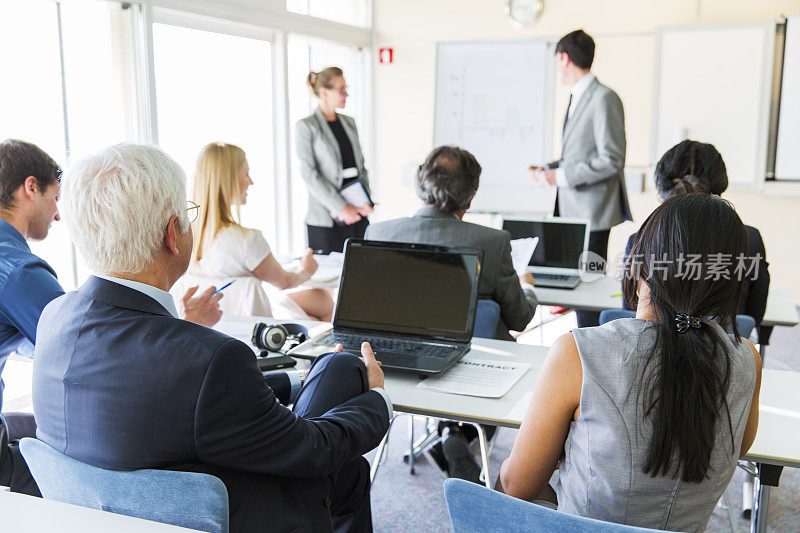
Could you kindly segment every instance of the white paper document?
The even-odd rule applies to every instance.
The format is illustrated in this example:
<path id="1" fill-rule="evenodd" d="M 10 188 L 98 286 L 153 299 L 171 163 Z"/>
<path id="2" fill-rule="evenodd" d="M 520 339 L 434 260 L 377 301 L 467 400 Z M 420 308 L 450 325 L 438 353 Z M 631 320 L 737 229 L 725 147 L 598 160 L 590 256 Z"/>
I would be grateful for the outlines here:
<path id="1" fill-rule="evenodd" d="M 226 320 L 223 317 L 214 327 L 215 330 L 223 332 L 227 335 L 243 341 L 249 344 L 251 339 L 254 325 L 255 322 L 234 320 Z"/>
<path id="2" fill-rule="evenodd" d="M 511 240 L 511 253 L 514 270 L 519 274 L 523 274 L 527 271 L 527 267 L 532 257 L 539 240 L 538 236 L 537 237 L 526 238 Z"/>
<path id="3" fill-rule="evenodd" d="M 472 396 L 495 398 L 499 398 L 505 395 L 522 376 L 527 372 L 530 367 L 529 363 L 509 362 L 468 358 L 460 361 L 450 369 L 438 376 L 428 378 L 417 385 L 417 389 Z"/>
<path id="4" fill-rule="evenodd" d="M 355 181 L 341 190 L 340 195 L 346 200 L 348 204 L 357 207 L 371 206 L 372 204 L 366 191 L 360 181 Z"/>
<path id="5" fill-rule="evenodd" d="M 521 422 L 525 415 L 528 407 L 530 403 L 532 396 L 532 391 L 526 391 L 514 407 L 509 411 L 507 415 L 507 419 L 513 420 L 517 420 Z"/>
<path id="6" fill-rule="evenodd" d="M 312 276 L 311 281 L 322 283 L 332 282 L 338 280 L 342 272 L 344 254 L 340 252 L 332 252 L 328 255 L 315 255 L 313 256 L 319 267 Z M 299 272 L 301 268 L 300 258 L 284 256 L 282 257 L 275 257 L 285 270 L 292 272 Z"/>
<path id="7" fill-rule="evenodd" d="M 311 278 L 312 280 L 325 282 L 335 280 L 340 277 L 343 266 L 344 253 L 339 252 L 332 252 L 328 255 L 313 255 L 318 265 L 318 269 Z"/>

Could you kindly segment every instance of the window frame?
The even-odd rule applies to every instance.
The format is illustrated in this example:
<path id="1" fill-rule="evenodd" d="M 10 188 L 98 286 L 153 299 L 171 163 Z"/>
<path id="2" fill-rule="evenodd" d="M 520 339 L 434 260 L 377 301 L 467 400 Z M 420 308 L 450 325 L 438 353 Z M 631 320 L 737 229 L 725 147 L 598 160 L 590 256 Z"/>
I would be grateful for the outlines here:
<path id="1" fill-rule="evenodd" d="M 141 71 L 147 75 L 137 83 L 139 107 L 141 142 L 158 143 L 154 61 L 153 24 L 159 23 L 242 37 L 266 40 L 272 43 L 272 90 L 274 174 L 274 221 L 277 240 L 273 247 L 280 253 L 290 253 L 296 230 L 292 225 L 294 207 L 292 203 L 292 156 L 290 115 L 289 110 L 288 40 L 291 33 L 357 47 L 363 52 L 364 77 L 367 84 L 362 111 L 364 119 L 360 127 L 368 148 L 366 156 L 371 164 L 374 160 L 374 72 L 372 67 L 375 41 L 373 0 L 367 0 L 367 27 L 353 26 L 287 11 L 285 0 L 262 1 L 254 0 L 230 0 L 223 2 L 204 0 L 141 0 L 132 2 L 142 6 L 142 23 L 138 33 L 138 55 L 141 59 Z"/>

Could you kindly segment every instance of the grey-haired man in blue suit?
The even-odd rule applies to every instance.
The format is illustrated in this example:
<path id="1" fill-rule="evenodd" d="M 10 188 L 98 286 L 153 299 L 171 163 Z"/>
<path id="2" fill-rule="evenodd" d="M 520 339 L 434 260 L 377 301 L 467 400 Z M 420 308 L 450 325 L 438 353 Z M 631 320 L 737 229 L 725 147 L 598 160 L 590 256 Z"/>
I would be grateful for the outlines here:
<path id="1" fill-rule="evenodd" d="M 363 361 L 354 355 L 333 352 L 316 360 L 301 390 L 286 373 L 264 379 L 250 346 L 218 332 L 177 318 L 168 290 L 187 268 L 193 243 L 187 210 L 184 175 L 176 163 L 156 147 L 118 144 L 74 165 L 62 182 L 62 210 L 73 240 L 94 273 L 82 287 L 51 302 L 41 314 L 34 357 L 33 396 L 38 438 L 67 456 L 101 468 L 123 470 L 150 468 L 205 472 L 219 477 L 228 488 L 231 531 L 371 531 L 368 465 L 362 455 L 375 446 L 387 431 L 392 408 L 383 386 L 383 375 L 367 343 L 362 348 Z"/>

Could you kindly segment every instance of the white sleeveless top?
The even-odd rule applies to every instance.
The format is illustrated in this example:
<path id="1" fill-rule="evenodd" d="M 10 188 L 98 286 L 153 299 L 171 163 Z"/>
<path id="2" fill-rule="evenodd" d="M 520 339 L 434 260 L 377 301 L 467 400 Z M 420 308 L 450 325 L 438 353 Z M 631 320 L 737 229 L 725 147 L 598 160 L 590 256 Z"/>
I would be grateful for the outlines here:
<path id="1" fill-rule="evenodd" d="M 638 395 L 642 365 L 657 336 L 651 322 L 632 318 L 615 320 L 601 326 L 572 330 L 579 353 L 583 372 L 579 420 L 571 422 L 562 457 L 556 489 L 560 511 L 607 521 L 649 528 L 685 531 L 703 531 L 718 501 L 734 473 L 755 387 L 756 373 L 754 357 L 749 344 L 742 340 L 737 346 L 717 323 L 710 323 L 722 336 L 730 364 L 730 383 L 726 396 L 733 433 L 733 441 L 724 412 L 717 421 L 708 477 L 700 483 L 683 482 L 680 476 L 650 476 L 642 471 L 653 429 L 651 419 L 644 419 L 639 408 L 641 399 Z"/>
<path id="2" fill-rule="evenodd" d="M 198 285 L 198 293 L 213 285 L 219 288 L 232 281 L 232 285 L 224 289 L 220 305 L 223 315 L 250 316 L 262 316 L 269 317 L 273 315 L 272 308 L 262 281 L 251 273 L 260 263 L 270 255 L 271 251 L 261 232 L 257 230 L 232 226 L 221 229 L 209 247 L 204 250 L 202 259 L 190 265 L 186 273 L 171 291 L 177 302 L 188 287 Z"/>
<path id="3" fill-rule="evenodd" d="M 204 250 L 202 258 L 190 266 L 189 272 L 194 275 L 204 277 L 241 277 L 252 276 L 252 271 L 265 259 L 271 254 L 270 247 L 259 230 L 230 226 L 219 231 L 209 247 Z"/>

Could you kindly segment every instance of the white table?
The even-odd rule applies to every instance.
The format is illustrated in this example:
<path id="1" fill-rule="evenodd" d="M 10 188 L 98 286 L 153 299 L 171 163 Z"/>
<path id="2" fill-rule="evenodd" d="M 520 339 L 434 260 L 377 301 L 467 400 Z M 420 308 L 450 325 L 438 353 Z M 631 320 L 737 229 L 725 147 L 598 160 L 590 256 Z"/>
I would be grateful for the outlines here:
<path id="1" fill-rule="evenodd" d="M 757 491 L 756 504 L 752 512 L 751 531 L 767 532 L 768 509 L 771 487 L 778 486 L 783 467 L 800 468 L 800 404 L 797 393 L 800 388 L 800 373 L 795 372 L 764 369 L 762 375 L 762 380 L 759 405 L 759 426 L 757 436 L 745 459 L 757 464 L 759 481 Z"/>
<path id="2" fill-rule="evenodd" d="M 518 428 L 523 416 L 512 416 L 511 411 L 523 398 L 526 392 L 532 390 L 549 348 L 506 341 L 474 338 L 470 354 L 480 358 L 509 362 L 525 362 L 530 364 L 530 369 L 503 398 L 496 399 L 457 395 L 418 389 L 419 377 L 413 374 L 387 371 L 385 375 L 385 387 L 393 402 L 395 411 L 473 423 Z M 763 373 L 760 400 L 760 418 L 758 434 L 745 459 L 758 465 L 759 486 L 757 492 L 757 504 L 752 516 L 753 531 L 766 532 L 770 486 L 777 486 L 783 466 L 800 468 L 800 404 L 797 399 L 797 392 L 800 388 L 800 373 L 765 369 Z M 255 321 L 274 322 L 274 319 L 254 317 L 226 317 L 215 328 L 248 342 L 247 331 L 251 331 Z M 478 426 L 481 442 L 481 453 L 487 480 L 491 480 L 488 470 L 488 451 L 483 430 Z M 316 335 L 331 326 L 326 323 L 304 321 L 311 335 Z M 380 444 L 374 459 L 373 471 L 382 458 L 387 439 Z"/>
<path id="3" fill-rule="evenodd" d="M 186 533 L 194 530 L 112 513 L 4 491 L 0 491 L 0 521 L 3 531 L 25 533 L 39 533 L 45 531 L 52 531 L 62 533 L 104 533 L 112 531 L 116 533 Z"/>
<path id="4" fill-rule="evenodd" d="M 535 288 L 540 305 L 553 305 L 590 311 L 597 311 L 622 308 L 621 283 L 615 276 L 606 276 L 591 282 L 582 282 L 573 290 L 539 287 Z M 770 286 L 765 314 L 762 322 L 762 326 L 794 326 L 800 322 L 797 311 L 791 292 L 788 288 L 777 286 Z"/>

